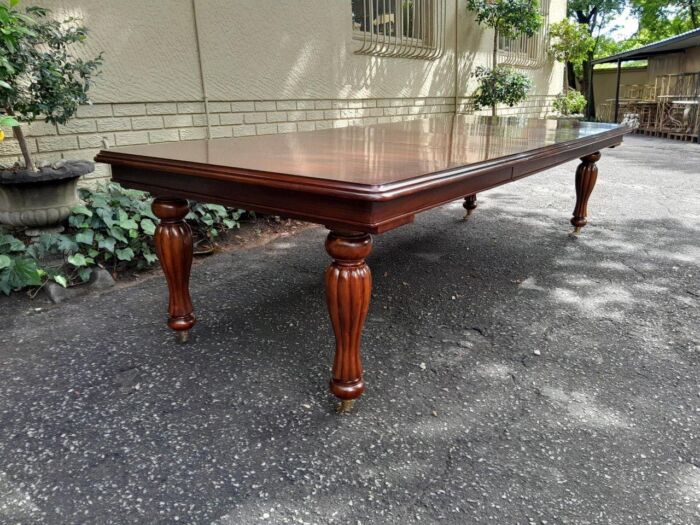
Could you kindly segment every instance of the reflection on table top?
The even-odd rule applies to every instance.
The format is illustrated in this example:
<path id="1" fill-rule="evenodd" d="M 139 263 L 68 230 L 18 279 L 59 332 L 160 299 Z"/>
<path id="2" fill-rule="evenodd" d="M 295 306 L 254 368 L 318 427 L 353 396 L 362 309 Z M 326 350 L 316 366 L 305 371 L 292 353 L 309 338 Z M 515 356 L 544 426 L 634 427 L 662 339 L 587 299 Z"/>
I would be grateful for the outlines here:
<path id="1" fill-rule="evenodd" d="M 409 121 L 284 134 L 178 142 L 116 148 L 101 152 L 108 158 L 100 159 L 118 165 L 122 161 L 161 161 L 166 165 L 197 164 L 244 170 L 299 176 L 367 185 L 380 185 L 530 151 L 582 140 L 597 135 L 620 135 L 622 130 L 617 124 L 579 122 L 575 120 L 527 119 L 514 117 L 496 118 L 465 115 L 447 115 Z"/>

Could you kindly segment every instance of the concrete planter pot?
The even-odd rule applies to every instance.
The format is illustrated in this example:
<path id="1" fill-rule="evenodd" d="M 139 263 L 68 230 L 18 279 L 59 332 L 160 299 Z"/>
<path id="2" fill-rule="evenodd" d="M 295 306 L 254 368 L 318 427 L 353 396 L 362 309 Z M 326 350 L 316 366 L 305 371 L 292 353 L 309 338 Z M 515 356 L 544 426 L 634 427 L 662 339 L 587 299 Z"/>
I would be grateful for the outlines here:
<path id="1" fill-rule="evenodd" d="M 62 231 L 60 223 L 69 216 L 71 208 L 79 203 L 77 191 L 77 182 L 81 176 L 94 171 L 94 163 L 87 161 L 71 161 L 40 168 L 39 172 L 29 172 L 21 170 L 7 170 L 0 172 L 0 223 L 6 225 L 25 229 L 27 234 L 38 233 L 45 231 Z"/>
<path id="2" fill-rule="evenodd" d="M 546 118 L 551 120 L 555 120 L 565 122 L 583 121 L 585 117 L 583 114 L 566 115 L 550 114 Z"/>

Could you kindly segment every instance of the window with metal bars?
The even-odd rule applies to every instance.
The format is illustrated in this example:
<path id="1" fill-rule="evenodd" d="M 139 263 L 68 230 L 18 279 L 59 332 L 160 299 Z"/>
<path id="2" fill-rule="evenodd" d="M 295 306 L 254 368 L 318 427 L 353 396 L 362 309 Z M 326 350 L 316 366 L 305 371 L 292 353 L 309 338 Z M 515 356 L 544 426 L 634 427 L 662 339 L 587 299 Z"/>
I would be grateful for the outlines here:
<path id="1" fill-rule="evenodd" d="M 445 43 L 446 0 L 352 0 L 352 25 L 355 39 L 361 41 L 361 45 L 355 52 L 356 54 L 433 60 L 443 55 Z"/>
<path id="2" fill-rule="evenodd" d="M 541 5 L 540 7 L 543 20 L 542 26 L 536 34 L 531 37 L 523 36 L 511 39 L 500 36 L 498 40 L 498 44 L 499 64 L 506 64 L 520 67 L 531 68 L 538 68 L 543 66 L 546 60 L 546 37 L 549 25 L 549 8 L 550 0 L 541 0 Z"/>

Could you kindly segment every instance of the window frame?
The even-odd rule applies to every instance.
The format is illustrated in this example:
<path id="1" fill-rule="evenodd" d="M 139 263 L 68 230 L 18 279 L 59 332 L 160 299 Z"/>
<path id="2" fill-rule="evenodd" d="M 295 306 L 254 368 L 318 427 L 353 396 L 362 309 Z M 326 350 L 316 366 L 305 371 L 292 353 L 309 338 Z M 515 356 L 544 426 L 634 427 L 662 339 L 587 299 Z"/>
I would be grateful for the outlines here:
<path id="1" fill-rule="evenodd" d="M 355 27 L 355 17 L 351 16 L 352 31 L 353 41 L 362 42 L 361 46 L 355 50 L 355 54 L 391 57 L 412 58 L 432 60 L 441 57 L 444 51 L 446 4 L 445 0 L 413 0 L 414 9 L 420 10 L 422 20 L 428 19 L 427 28 L 421 24 L 421 37 L 397 35 L 396 27 L 403 27 L 403 11 L 400 7 L 402 0 L 393 0 L 395 6 L 400 8 L 391 13 L 394 17 L 394 35 L 386 34 L 386 32 L 361 30 Z M 365 12 L 374 10 L 374 5 L 382 4 L 386 6 L 387 0 L 362 0 L 365 4 Z"/>

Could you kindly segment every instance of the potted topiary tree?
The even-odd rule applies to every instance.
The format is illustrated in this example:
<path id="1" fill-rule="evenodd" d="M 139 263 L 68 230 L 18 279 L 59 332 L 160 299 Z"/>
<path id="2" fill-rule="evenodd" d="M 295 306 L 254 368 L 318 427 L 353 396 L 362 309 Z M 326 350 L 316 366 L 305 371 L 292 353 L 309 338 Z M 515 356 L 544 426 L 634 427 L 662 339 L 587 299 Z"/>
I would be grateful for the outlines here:
<path id="1" fill-rule="evenodd" d="M 498 104 L 506 104 L 511 107 L 525 99 L 531 86 L 531 81 L 527 76 L 508 66 L 498 64 L 498 43 L 500 36 L 511 39 L 522 35 L 533 36 L 543 24 L 537 0 L 467 0 L 467 9 L 475 13 L 477 22 L 493 29 L 492 68 L 478 67 L 474 75 L 480 82 L 474 98 L 474 108 L 491 107 L 492 116 L 496 116 Z"/>
<path id="2" fill-rule="evenodd" d="M 88 161 L 58 162 L 36 166 L 20 123 L 31 123 L 40 118 L 49 123 L 64 124 L 74 115 L 79 105 L 89 102 L 87 94 L 93 77 L 102 61 L 101 55 L 91 60 L 84 60 L 72 54 L 72 45 L 85 41 L 87 30 L 74 18 L 58 21 L 50 18 L 48 9 L 30 6 L 22 13 L 17 8 L 18 0 L 0 1 L 0 125 L 9 126 L 19 145 L 24 162 L 7 167 L 0 167 L 0 223 L 23 228 L 47 228 L 58 224 L 69 215 L 71 207 L 78 203 L 76 188 L 78 178 L 94 169 L 93 163 Z"/>

